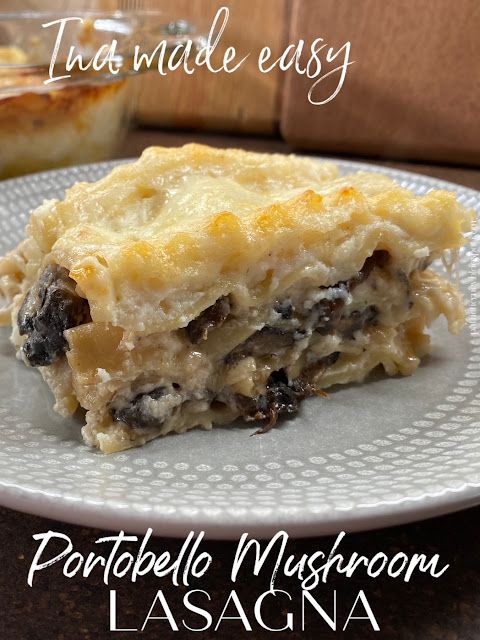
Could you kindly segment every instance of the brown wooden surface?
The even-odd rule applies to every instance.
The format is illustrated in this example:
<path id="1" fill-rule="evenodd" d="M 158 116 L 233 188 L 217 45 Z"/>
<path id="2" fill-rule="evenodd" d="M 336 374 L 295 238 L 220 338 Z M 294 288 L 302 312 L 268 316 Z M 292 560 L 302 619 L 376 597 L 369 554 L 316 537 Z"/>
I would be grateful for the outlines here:
<path id="1" fill-rule="evenodd" d="M 347 41 L 351 41 L 351 59 L 356 62 L 349 68 L 343 89 L 333 101 L 323 106 L 310 105 L 306 96 L 312 80 L 289 72 L 285 77 L 285 91 L 282 106 L 281 131 L 288 142 L 303 148 L 313 148 L 325 151 L 414 159 L 480 164 L 480 122 L 479 115 L 480 93 L 480 2 L 476 0 L 422 0 L 406 0 L 391 2 L 380 0 L 293 0 L 290 41 L 304 38 L 309 42 L 318 35 L 337 48 Z"/>
<path id="2" fill-rule="evenodd" d="M 261 640 L 265 638 L 327 640 L 335 638 L 361 640 L 478 640 L 480 636 L 480 555 L 478 539 L 480 507 L 456 514 L 420 523 L 348 536 L 344 549 L 346 555 L 356 552 L 372 556 L 379 550 L 392 555 L 400 550 L 410 555 L 416 553 L 439 554 L 443 564 L 450 563 L 450 569 L 438 581 L 422 575 L 407 583 L 382 577 L 374 581 L 357 576 L 351 579 L 335 576 L 325 587 L 327 593 L 337 590 L 339 617 L 345 618 L 359 589 L 364 589 L 380 626 L 380 633 L 371 632 L 366 623 L 359 622 L 347 632 L 332 632 L 316 617 L 303 633 L 297 623 L 294 632 L 272 634 L 256 630 L 252 633 L 245 632 L 238 622 L 227 623 L 217 632 L 210 631 L 202 634 L 170 631 L 165 621 L 157 621 L 139 637 L 150 639 L 201 638 L 205 640 L 237 640 L 251 638 Z M 75 526 L 0 508 L 0 640 L 101 640 L 114 637 L 122 640 L 138 636 L 130 633 L 112 633 L 108 632 L 109 592 L 97 572 L 86 578 L 65 579 L 59 564 L 40 574 L 32 589 L 26 583 L 28 570 L 36 548 L 32 535 L 51 529 L 68 535 L 74 544 L 74 548 L 85 555 L 92 550 L 94 541 L 106 532 L 87 527 Z M 126 157 L 137 156 L 146 145 L 157 144 L 174 146 L 193 140 L 219 146 L 234 146 L 263 151 L 288 152 L 289 148 L 279 140 L 181 134 L 141 129 L 130 135 L 120 155 Z M 185 590 L 149 577 L 136 584 L 116 580 L 109 586 L 118 590 L 118 601 L 126 623 L 142 621 L 157 590 L 162 588 L 176 618 L 182 619 L 184 612 L 180 602 Z M 231 585 L 228 576 L 236 544 L 229 542 L 208 542 L 203 547 L 215 557 L 207 576 L 190 587 L 206 589 L 212 597 L 211 611 L 214 618 L 219 616 Z M 388 165 L 420 172 L 480 189 L 480 170 L 434 165 L 390 163 Z M 241 601 L 250 616 L 256 597 L 268 588 L 267 580 L 247 578 L 246 573 L 236 586 Z M 332 547 L 333 538 L 291 540 L 287 551 L 297 556 Z M 150 548 L 158 554 L 162 551 L 178 552 L 181 542 L 158 537 L 150 543 Z M 281 578 L 276 586 L 295 595 L 298 591 L 296 579 Z M 265 610 L 265 618 L 278 623 L 278 606 L 271 600 Z M 298 613 L 299 603 L 294 601 L 291 608 Z"/>
<path id="3" fill-rule="evenodd" d="M 213 58 L 215 65 L 221 64 L 223 53 L 228 46 L 234 46 L 237 51 L 237 61 L 251 51 L 251 57 L 233 74 L 222 73 L 214 74 L 203 67 L 197 69 L 193 75 L 187 75 L 181 70 L 162 76 L 155 70 L 134 80 L 138 94 L 137 118 L 141 123 L 176 127 L 258 133 L 272 133 L 278 128 L 280 105 L 280 93 L 282 74 L 278 72 L 260 74 L 256 67 L 256 59 L 261 48 L 267 45 L 276 53 L 282 48 L 286 33 L 286 0 L 231 0 L 227 3 L 222 0 L 149 0 L 98 0 L 99 4 L 109 8 L 117 6 L 123 9 L 161 9 L 168 16 L 176 19 L 183 18 L 199 25 L 199 30 L 207 34 L 218 8 L 228 6 L 230 13 L 229 22 Z"/>

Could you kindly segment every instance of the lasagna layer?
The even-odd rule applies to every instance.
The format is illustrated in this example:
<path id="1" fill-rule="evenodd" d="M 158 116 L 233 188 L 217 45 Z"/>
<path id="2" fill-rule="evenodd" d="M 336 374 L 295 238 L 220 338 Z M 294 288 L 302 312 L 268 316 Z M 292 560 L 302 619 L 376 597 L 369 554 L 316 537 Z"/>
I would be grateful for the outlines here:
<path id="1" fill-rule="evenodd" d="M 22 360 L 38 368 L 56 396 L 56 410 L 67 415 L 80 406 L 86 410 L 85 441 L 109 453 L 142 444 L 165 433 L 229 423 L 238 418 L 260 422 L 259 431 L 271 429 L 280 414 L 294 414 L 303 400 L 332 385 L 361 380 L 379 365 L 388 375 L 412 373 L 429 346 L 426 329 L 440 313 L 446 316 L 451 331 L 457 333 L 463 324 L 462 300 L 454 286 L 429 269 L 431 262 L 459 249 L 473 217 L 448 192 L 434 191 L 418 197 L 381 175 L 360 173 L 338 178 L 335 166 L 308 159 L 188 145 L 180 149 L 149 148 L 135 164 L 121 166 L 95 184 L 76 184 L 62 201 L 49 201 L 33 212 L 24 242 L 0 261 L 0 287 L 8 303 L 1 318 L 13 326 L 12 339 Z"/>

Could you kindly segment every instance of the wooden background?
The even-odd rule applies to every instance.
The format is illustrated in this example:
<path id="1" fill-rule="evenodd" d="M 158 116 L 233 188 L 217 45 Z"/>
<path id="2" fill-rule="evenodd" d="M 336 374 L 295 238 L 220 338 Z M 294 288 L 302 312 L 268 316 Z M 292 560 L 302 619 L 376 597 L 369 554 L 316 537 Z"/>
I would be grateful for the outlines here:
<path id="1" fill-rule="evenodd" d="M 162 78 L 155 70 L 135 80 L 139 121 L 144 124 L 175 128 L 275 135 L 280 132 L 291 146 L 332 153 L 473 164 L 480 165 L 480 0 L 302 0 L 53 0 L 46 2 L 39 0 L 2 0 L 1 9 L 29 7 L 47 8 L 160 9 L 169 16 L 182 17 L 209 26 L 218 8 L 226 3 L 230 10 L 230 21 L 222 39 L 223 47 L 234 45 L 240 54 L 252 51 L 250 59 L 234 74 L 213 74 L 203 69 L 188 77 L 181 70 Z M 307 94 L 312 81 L 292 71 L 261 74 L 255 65 L 260 48 L 268 44 L 279 55 L 286 45 L 304 39 L 307 45 L 316 37 L 323 37 L 328 44 L 338 48 L 347 40 L 351 41 L 353 65 L 349 68 L 343 89 L 331 103 L 321 106 L 309 105 Z"/>
<path id="2" fill-rule="evenodd" d="M 311 82 L 301 76 L 286 75 L 281 119 L 283 136 L 297 146 L 335 152 L 480 164 L 480 0 L 474 0 L 403 0 L 394 2 L 382 0 L 294 0 L 290 39 L 302 37 L 309 41 L 318 34 L 319 29 L 339 46 L 349 39 L 352 43 L 352 58 L 356 63 L 349 68 L 343 89 L 331 103 L 323 106 L 311 106 L 304 98 Z"/>
<path id="3" fill-rule="evenodd" d="M 182 72 L 161 77 L 154 71 L 136 81 L 138 90 L 138 118 L 142 123 L 183 128 L 194 128 L 269 134 L 276 132 L 279 121 L 282 74 L 278 72 L 263 74 L 258 72 L 255 58 L 262 47 L 268 45 L 279 55 L 287 35 L 287 0 L 194 0 L 101 0 L 103 7 L 110 8 L 117 6 L 123 9 L 160 9 L 170 16 L 183 17 L 194 23 L 198 22 L 208 30 L 219 8 L 227 5 L 231 15 L 216 55 L 215 60 L 222 60 L 223 52 L 227 46 L 234 46 L 238 53 L 238 60 L 251 51 L 251 57 L 233 74 L 214 74 L 203 68 L 197 69 L 193 75 L 188 77 Z"/>

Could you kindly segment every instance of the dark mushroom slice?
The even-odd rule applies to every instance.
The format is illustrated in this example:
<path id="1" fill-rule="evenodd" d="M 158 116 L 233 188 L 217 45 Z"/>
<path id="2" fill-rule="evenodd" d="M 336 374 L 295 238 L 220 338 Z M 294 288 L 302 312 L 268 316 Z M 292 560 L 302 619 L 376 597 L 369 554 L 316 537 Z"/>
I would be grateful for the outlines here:
<path id="1" fill-rule="evenodd" d="M 211 306 L 203 311 L 198 317 L 193 319 L 186 327 L 187 334 L 192 344 L 197 344 L 202 340 L 207 339 L 209 330 L 221 326 L 227 318 L 230 312 L 230 304 L 228 296 L 222 296 Z"/>
<path id="2" fill-rule="evenodd" d="M 350 339 L 354 337 L 354 333 L 363 329 L 368 326 L 372 326 L 376 325 L 378 321 L 379 311 L 376 305 L 369 305 L 362 310 L 356 309 L 352 311 L 349 315 L 342 315 L 345 306 L 344 301 L 340 299 L 334 300 L 322 300 L 317 303 L 311 311 L 317 315 L 314 323 L 315 331 L 324 336 L 331 334 L 338 333 L 344 338 Z"/>
<path id="3" fill-rule="evenodd" d="M 278 327 L 268 325 L 254 333 L 244 342 L 233 349 L 225 358 L 226 364 L 231 364 L 242 358 L 249 356 L 257 357 L 279 355 L 286 349 L 291 347 L 297 339 L 304 338 L 300 333 L 297 337 L 297 331 L 288 330 Z"/>
<path id="4" fill-rule="evenodd" d="M 320 333 L 320 335 L 326 335 L 333 334 L 336 330 L 341 318 L 342 311 L 345 305 L 345 300 L 340 297 L 339 298 L 329 299 L 322 299 L 312 307 L 313 324 L 316 332 Z"/>
<path id="5" fill-rule="evenodd" d="M 120 407 L 111 407 L 111 413 L 112 417 L 115 421 L 124 423 L 129 427 L 136 430 L 147 430 L 158 428 L 184 401 L 184 396 L 179 389 L 179 385 L 175 384 L 169 385 L 163 385 L 155 388 L 147 392 L 139 393 L 128 403 Z"/>
<path id="6" fill-rule="evenodd" d="M 17 321 L 20 334 L 27 336 L 22 349 L 25 357 L 31 366 L 47 366 L 51 364 L 64 354 L 68 346 L 64 334 L 65 330 L 87 322 L 91 320 L 88 301 L 77 294 L 75 290 L 76 284 L 69 276 L 68 269 L 52 263 L 44 269 L 38 281 L 27 294 L 17 316 Z"/>
<path id="7" fill-rule="evenodd" d="M 274 304 L 274 311 L 280 314 L 280 315 L 283 320 L 287 320 L 292 319 L 295 309 L 291 301 L 287 299 L 288 300 L 278 301 Z"/>
<path id="8" fill-rule="evenodd" d="M 336 363 L 340 356 L 340 352 L 336 351 L 305 366 L 297 379 L 293 381 L 293 385 L 300 383 L 304 387 L 308 386 L 312 387 L 313 380 L 328 367 Z"/>
<path id="9" fill-rule="evenodd" d="M 320 299 L 312 308 L 311 313 L 312 323 L 314 330 L 322 335 L 329 335 L 338 331 L 345 337 L 352 337 L 354 332 L 373 322 L 379 314 L 377 308 L 369 305 L 364 312 L 355 311 L 349 316 L 344 316 L 343 311 L 346 304 L 347 294 L 351 292 L 369 277 L 375 267 L 382 268 L 388 264 L 389 258 L 388 252 L 381 250 L 376 250 L 365 262 L 361 270 L 346 282 L 340 282 L 332 287 L 324 288 L 335 295 Z"/>
<path id="10" fill-rule="evenodd" d="M 366 327 L 371 326 L 375 326 L 378 322 L 379 311 L 377 305 L 370 305 L 362 310 L 355 310 L 348 316 L 341 318 L 337 326 L 337 331 L 345 338 L 352 339 L 357 331 L 361 331 Z"/>
<path id="11" fill-rule="evenodd" d="M 332 365 L 338 360 L 340 353 L 335 352 L 306 367 L 296 379 L 289 381 L 284 369 L 272 373 L 267 382 L 265 393 L 254 397 L 250 397 L 239 394 L 235 395 L 236 408 L 246 421 L 268 419 L 268 424 L 256 431 L 255 435 L 267 432 L 275 425 L 280 414 L 291 414 L 296 413 L 302 400 L 316 393 L 315 387 L 312 383 L 313 379 L 323 370 Z"/>
<path id="12" fill-rule="evenodd" d="M 375 267 L 380 268 L 384 268 L 388 263 L 390 259 L 390 256 L 388 252 L 384 250 L 375 250 L 371 256 L 367 258 L 361 270 L 353 277 L 348 280 L 346 284 L 349 291 L 353 291 L 354 288 L 366 280 L 370 275 Z"/>
<path id="13" fill-rule="evenodd" d="M 288 383 L 281 380 L 275 380 L 271 375 L 268 382 L 265 393 L 254 397 L 250 397 L 237 394 L 235 398 L 237 408 L 246 421 L 270 419 L 266 425 L 256 433 L 263 433 L 271 429 L 275 424 L 280 413 L 294 414 L 298 409 L 299 403 L 304 397 L 299 387 L 295 388 L 288 385 Z"/>

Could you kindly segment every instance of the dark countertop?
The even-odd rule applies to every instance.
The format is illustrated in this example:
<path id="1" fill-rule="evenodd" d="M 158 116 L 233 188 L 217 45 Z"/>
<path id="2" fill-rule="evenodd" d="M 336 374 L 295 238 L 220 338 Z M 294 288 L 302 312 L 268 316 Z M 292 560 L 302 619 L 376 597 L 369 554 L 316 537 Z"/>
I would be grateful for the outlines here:
<path id="1" fill-rule="evenodd" d="M 401 551 L 410 556 L 416 553 L 440 554 L 439 566 L 451 565 L 440 578 L 415 574 L 409 583 L 383 575 L 375 580 L 358 572 L 351 579 L 333 574 L 326 585 L 315 591 L 315 597 L 331 616 L 334 590 L 337 598 L 337 632 L 329 631 L 327 624 L 314 611 L 308 615 L 305 632 L 301 628 L 300 589 L 296 578 L 279 577 L 276 587 L 290 593 L 294 601 L 265 599 L 264 620 L 274 626 L 282 626 L 287 611 L 294 611 L 294 631 L 272 633 L 261 630 L 252 613 L 256 598 L 268 589 L 268 580 L 262 577 L 252 579 L 252 571 L 241 573 L 238 583 L 232 585 L 228 575 L 237 543 L 206 541 L 201 546 L 214 557 L 209 573 L 188 587 L 173 588 L 170 580 L 157 580 L 150 574 L 135 584 L 122 580 L 113 580 L 108 587 L 103 584 L 101 572 L 94 572 L 87 578 L 75 577 L 68 580 L 62 573 L 63 564 L 59 563 L 37 575 L 33 588 L 27 587 L 27 574 L 37 546 L 31 535 L 51 530 L 69 535 L 75 550 L 86 555 L 95 548 L 94 541 L 108 532 L 71 525 L 0 508 L 0 529 L 2 537 L 0 560 L 0 640 L 69 640 L 137 637 L 134 632 L 109 632 L 109 589 L 116 589 L 119 626 L 140 628 L 157 591 L 162 589 L 181 630 L 173 632 L 165 620 L 152 620 L 144 633 L 138 632 L 141 638 L 284 638 L 352 638 L 360 640 L 375 638 L 406 640 L 478 640 L 480 636 L 480 558 L 478 528 L 480 523 L 480 507 L 423 522 L 377 531 L 348 535 L 341 546 L 347 558 L 353 552 L 370 556 L 383 551 L 389 556 Z M 121 156 L 134 156 L 149 144 L 177 145 L 193 139 L 219 146 L 238 146 L 255 150 L 288 151 L 287 147 L 278 140 L 241 138 L 146 130 L 132 132 L 124 146 Z M 184 592 L 190 589 L 204 589 L 212 599 L 207 607 L 215 620 L 211 629 L 201 633 L 188 632 L 181 625 L 182 617 L 192 624 L 201 624 L 204 619 L 190 617 L 181 604 Z M 430 175 L 480 189 L 480 169 L 394 162 L 384 164 Z M 253 625 L 253 633 L 246 632 L 239 621 L 225 621 L 216 633 L 213 628 L 232 588 L 236 588 L 240 601 Z M 363 589 L 380 627 L 380 633 L 373 632 L 368 621 L 351 620 L 346 631 L 341 631 L 359 591 Z M 334 538 L 291 539 L 287 551 L 296 557 L 331 548 Z M 147 547 L 158 554 L 162 551 L 178 552 L 182 541 L 156 537 Z M 153 615 L 163 616 L 158 605 Z"/>

